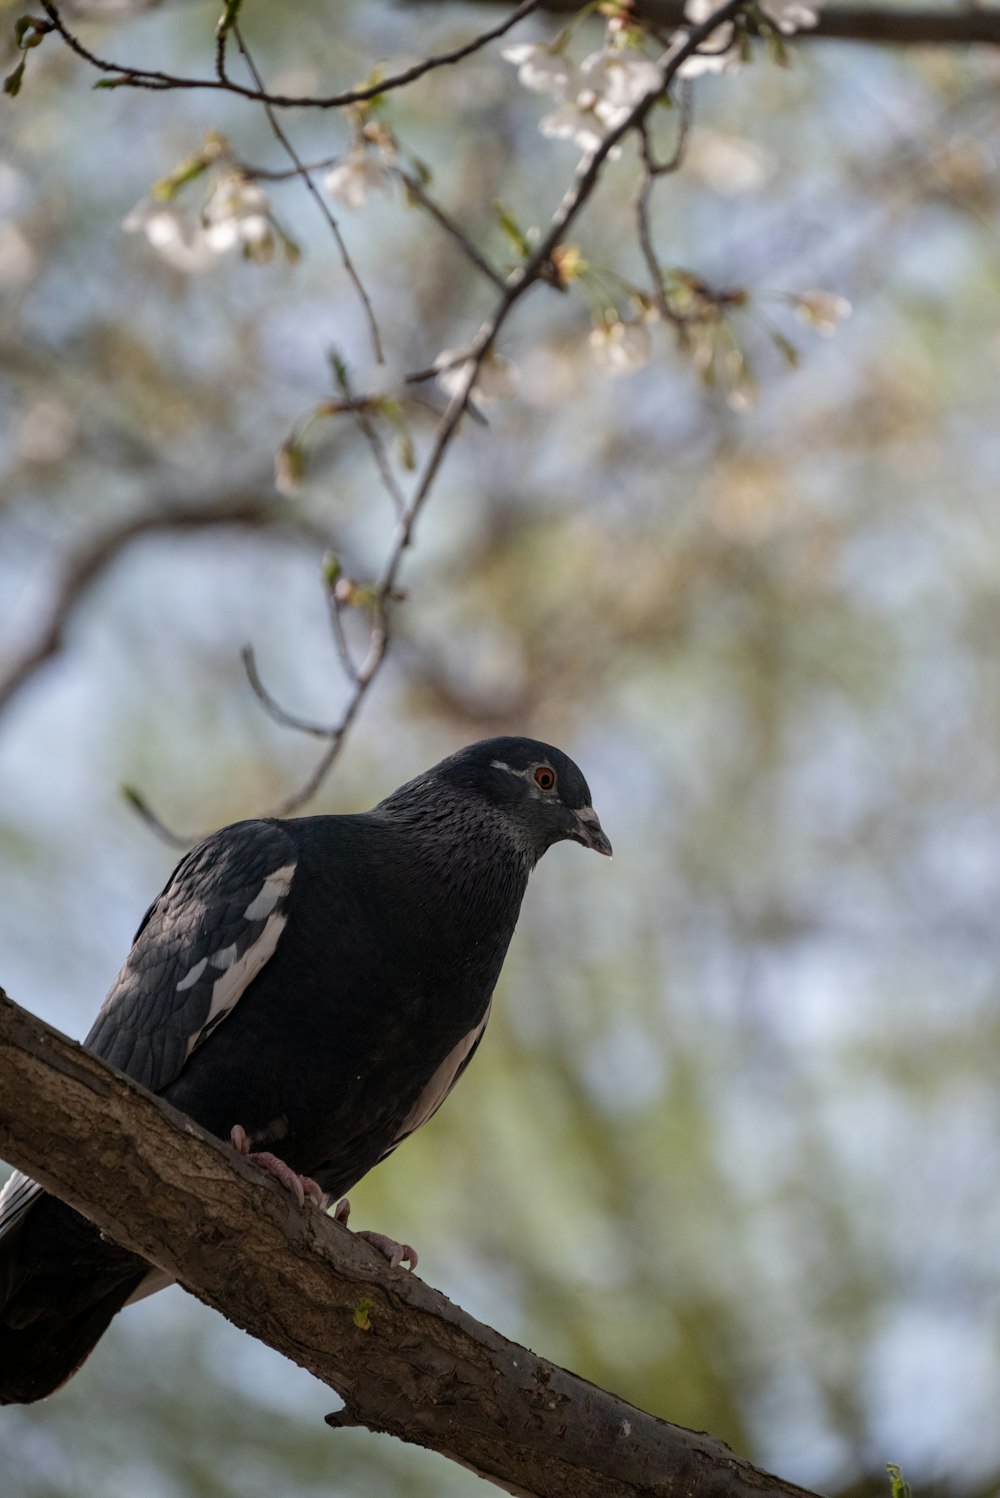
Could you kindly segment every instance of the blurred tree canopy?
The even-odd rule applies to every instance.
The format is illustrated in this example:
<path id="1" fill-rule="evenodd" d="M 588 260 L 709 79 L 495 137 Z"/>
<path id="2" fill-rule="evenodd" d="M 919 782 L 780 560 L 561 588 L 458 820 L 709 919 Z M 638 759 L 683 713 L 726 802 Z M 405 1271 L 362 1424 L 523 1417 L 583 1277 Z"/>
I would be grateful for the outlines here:
<path id="1" fill-rule="evenodd" d="M 782 1476 L 837 1494 L 887 1493 L 886 1462 L 898 1462 L 920 1494 L 989 1495 L 1000 1483 L 998 1298 L 1000 959 L 1000 551 L 998 51 L 988 46 L 878 47 L 780 35 L 774 6 L 707 48 L 749 52 L 740 71 L 684 80 L 675 47 L 619 11 L 568 19 L 537 12 L 503 38 L 360 106 L 268 109 L 228 88 L 133 87 L 2 5 L 10 46 L 0 169 L 0 595 L 3 611 L 0 755 L 4 987 L 73 1035 L 85 1030 L 174 854 L 133 812 L 123 783 L 183 835 L 283 805 L 305 787 L 328 743 L 282 724 L 249 686 L 239 652 L 250 643 L 263 692 L 308 723 L 337 727 L 359 695 L 342 657 L 379 666 L 310 809 L 358 809 L 467 739 L 513 730 L 557 742 L 583 765 L 617 854 L 613 867 L 556 849 L 537 871 L 475 1069 L 434 1122 L 352 1194 L 355 1220 L 417 1243 L 427 1278 L 484 1320 L 671 1421 L 709 1430 Z M 127 1312 L 69 1388 L 47 1404 L 3 1413 L 6 1498 L 351 1494 L 398 1498 L 487 1492 L 479 1480 L 421 1452 L 322 1426 L 323 1389 L 173 1289 Z M 273 95 L 327 97 L 459 48 L 507 15 L 479 5 L 246 3 L 228 32 L 227 76 L 254 93 L 246 51 Z M 97 58 L 187 78 L 215 78 L 217 7 L 104 0 L 55 13 Z M 465 356 L 589 169 L 596 183 L 485 351 L 470 415 Z M 673 49 L 673 94 L 603 158 L 618 110 L 641 105 L 639 66 Z M 534 44 L 554 98 L 525 88 L 503 48 Z M 602 53 L 609 33 L 629 64 L 552 83 L 552 69 Z M 439 451 L 408 547 L 398 518 L 425 478 Z M 313 175 L 310 193 L 273 121 Z"/>

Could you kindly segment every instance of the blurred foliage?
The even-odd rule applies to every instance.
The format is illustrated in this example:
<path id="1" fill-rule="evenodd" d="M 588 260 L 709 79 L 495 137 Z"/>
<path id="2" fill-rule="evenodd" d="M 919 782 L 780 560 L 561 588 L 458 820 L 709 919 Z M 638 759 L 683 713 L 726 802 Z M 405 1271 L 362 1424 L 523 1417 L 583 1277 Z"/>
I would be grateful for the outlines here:
<path id="1" fill-rule="evenodd" d="M 583 763 L 617 853 L 613 866 L 558 848 L 535 874 L 486 1043 L 449 1107 L 353 1194 L 354 1219 L 417 1242 L 425 1276 L 480 1317 L 662 1416 L 718 1434 L 756 1461 L 832 1494 L 885 1495 L 893 1461 L 920 1494 L 992 1494 L 1000 1481 L 998 1315 L 1000 959 L 1000 605 L 997 59 L 983 52 L 889 52 L 804 42 L 786 71 L 765 62 L 698 87 L 688 166 L 657 197 L 655 232 L 671 263 L 751 295 L 737 322 L 760 392 L 757 406 L 736 413 L 696 376 L 661 325 L 649 368 L 611 382 L 589 360 L 585 300 L 536 289 L 500 349 L 521 368 L 522 397 L 466 430 L 450 455 L 408 560 L 396 648 L 319 808 L 360 808 L 464 740 L 510 729 L 557 741 Z M 302 414 L 331 392 L 328 349 L 343 353 L 359 389 L 375 378 L 361 317 L 320 217 L 296 183 L 273 189 L 277 212 L 304 252 L 297 264 L 232 261 L 185 277 L 118 226 L 131 206 L 217 129 L 245 160 L 280 165 L 264 118 L 227 96 L 90 91 L 87 70 L 51 39 L 31 53 L 0 157 L 0 592 L 11 659 L 47 614 L 64 561 L 91 537 L 176 498 L 208 507 L 235 483 L 269 495 L 272 458 Z M 3 982 L 15 997 L 75 1034 L 84 1031 L 172 857 L 127 810 L 115 787 L 137 783 L 169 821 L 191 832 L 269 808 L 308 772 L 316 747 L 268 720 L 244 682 L 237 653 L 251 639 L 269 687 L 295 711 L 329 718 L 344 689 L 328 634 L 320 571 L 326 543 L 359 578 L 378 567 L 394 518 L 357 432 L 334 424 L 322 435 L 300 495 L 273 497 L 274 525 L 148 536 L 127 547 L 82 599 L 59 656 L 35 676 L 0 720 Z M 398 1498 L 487 1491 L 475 1478 L 426 1453 L 321 1425 L 331 1396 L 174 1289 L 123 1315 L 79 1377 L 49 1404 L 2 1414 L 4 1498 L 351 1494 Z M 511 252 L 493 205 L 501 199 L 522 227 L 546 218 L 572 172 L 572 152 L 537 135 L 537 109 L 493 49 L 394 97 L 388 113 L 401 142 L 431 165 L 436 194 L 501 265 Z M 341 219 L 401 369 L 424 368 L 479 325 L 486 287 L 432 221 L 398 196 Z M 468 37 L 476 10 L 317 5 L 245 6 L 248 35 L 273 87 L 331 87 Z M 192 3 L 89 26 L 99 50 L 156 65 L 207 70 L 212 12 Z M 638 178 L 626 152 L 579 226 L 587 263 L 617 266 Z M 817 286 L 850 298 L 856 315 L 828 342 L 797 322 L 787 297 Z M 349 144 L 344 122 L 325 115 L 290 122 L 303 156 L 330 156 Z M 788 368 L 770 330 L 795 342 L 800 367 Z M 677 122 L 661 111 L 664 150 Z"/>

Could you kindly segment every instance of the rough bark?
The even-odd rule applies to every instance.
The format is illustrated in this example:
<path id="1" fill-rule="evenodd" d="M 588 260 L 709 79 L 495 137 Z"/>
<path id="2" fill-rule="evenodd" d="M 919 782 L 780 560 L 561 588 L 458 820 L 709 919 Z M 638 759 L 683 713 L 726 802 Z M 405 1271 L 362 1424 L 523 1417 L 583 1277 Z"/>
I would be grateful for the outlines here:
<path id="1" fill-rule="evenodd" d="M 187 1118 L 15 1004 L 0 989 L 0 1154 L 99 1224 L 110 1236 L 165 1270 L 206 1303 L 316 1375 L 346 1400 L 346 1409 L 329 1418 L 334 1426 L 362 1425 L 441 1452 L 512 1493 L 554 1498 L 810 1498 L 803 1489 L 753 1468 L 718 1440 L 662 1421 L 500 1336 L 408 1272 L 392 1269 L 370 1246 L 312 1207 L 300 1211 L 289 1193 Z"/>

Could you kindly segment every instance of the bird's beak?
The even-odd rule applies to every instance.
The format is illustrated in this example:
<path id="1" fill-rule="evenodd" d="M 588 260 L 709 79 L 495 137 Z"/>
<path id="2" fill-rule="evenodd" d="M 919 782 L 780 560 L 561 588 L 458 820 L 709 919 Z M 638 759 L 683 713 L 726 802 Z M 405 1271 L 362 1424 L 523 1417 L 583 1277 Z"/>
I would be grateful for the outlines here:
<path id="1" fill-rule="evenodd" d="M 580 831 L 580 841 L 587 847 L 605 856 L 612 856 L 612 846 L 600 823 L 597 813 L 590 807 L 585 807 L 575 811 L 574 815 Z"/>

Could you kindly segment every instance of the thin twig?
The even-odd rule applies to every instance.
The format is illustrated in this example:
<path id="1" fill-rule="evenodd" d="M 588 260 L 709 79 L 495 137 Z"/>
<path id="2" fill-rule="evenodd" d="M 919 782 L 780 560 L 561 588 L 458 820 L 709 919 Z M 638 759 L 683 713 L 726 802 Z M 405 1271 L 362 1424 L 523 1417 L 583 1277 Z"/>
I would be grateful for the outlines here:
<path id="1" fill-rule="evenodd" d="M 415 199 L 450 237 L 454 240 L 477 269 L 501 291 L 505 290 L 506 284 L 505 278 L 486 258 L 471 241 L 462 229 L 436 202 L 428 193 L 419 179 L 401 168 L 395 166 L 394 171 Z"/>
<path id="2" fill-rule="evenodd" d="M 316 203 L 334 236 L 342 263 L 360 301 L 367 321 L 374 359 L 380 364 L 385 361 L 378 324 L 370 298 L 350 255 L 336 219 L 325 198 L 315 184 L 308 168 L 304 165 L 278 119 L 273 106 L 264 96 L 262 79 L 238 26 L 234 24 L 232 30 L 241 54 L 260 91 L 260 98 L 271 129 Z"/>
<path id="3" fill-rule="evenodd" d="M 241 649 L 240 655 L 250 686 L 270 716 L 281 725 L 318 738 L 329 738 L 333 731 L 330 726 L 303 718 L 284 709 L 265 686 L 259 674 L 252 644 L 246 643 Z"/>
<path id="4" fill-rule="evenodd" d="M 501 290 L 505 287 L 505 279 L 470 240 L 463 230 L 431 196 L 419 178 L 398 165 L 391 165 L 386 168 L 402 182 L 410 194 L 457 244 L 482 274 Z M 297 179 L 301 175 L 297 168 L 279 170 L 257 167 L 241 163 L 241 171 L 252 180 L 278 183 Z M 342 153 L 314 162 L 305 163 L 305 169 L 310 172 L 325 170 L 344 160 Z"/>
<path id="5" fill-rule="evenodd" d="M 334 587 L 328 586 L 326 592 L 331 629 L 342 668 L 350 681 L 356 686 L 358 679 L 358 669 L 350 649 L 343 623 L 343 609 Z"/>
<path id="6" fill-rule="evenodd" d="M 650 276 L 656 306 L 663 320 L 679 325 L 685 320 L 669 305 L 662 271 L 655 249 L 649 215 L 650 197 L 657 178 L 679 170 L 683 162 L 692 121 L 693 93 L 689 80 L 682 80 L 680 92 L 680 115 L 677 141 L 670 158 L 663 162 L 657 162 L 654 156 L 648 122 L 644 120 L 639 127 L 640 149 L 645 171 L 636 203 L 637 233 L 639 245 Z"/>
<path id="7" fill-rule="evenodd" d="M 371 451 L 383 485 L 398 516 L 406 510 L 406 499 L 395 473 L 378 428 L 372 419 L 369 401 L 358 398 L 352 388 L 348 372 L 344 364 L 337 364 L 336 376 L 346 407 L 350 409 L 356 424 L 366 440 Z"/>
<path id="8" fill-rule="evenodd" d="M 122 794 L 132 808 L 159 840 L 172 847 L 183 850 L 189 848 L 201 840 L 204 834 L 180 834 L 170 827 L 154 812 L 142 793 L 137 788 L 126 784 L 121 787 Z"/>
<path id="9" fill-rule="evenodd" d="M 368 101 L 389 91 L 412 83 L 433 70 L 458 63 L 506 33 L 522 20 L 540 7 L 542 0 L 525 0 L 500 23 L 451 51 L 432 56 L 396 74 L 372 84 L 347 90 L 330 96 L 290 96 L 267 93 L 259 83 L 255 89 L 239 84 L 226 76 L 213 78 L 187 78 L 152 69 L 134 68 L 105 59 L 86 48 L 66 25 L 52 0 L 40 0 L 42 7 L 65 42 L 77 55 L 102 72 L 113 75 L 116 86 L 144 88 L 158 90 L 180 89 L 193 90 L 202 89 L 227 91 L 278 108 L 310 107 L 324 109 L 337 108 Z"/>

